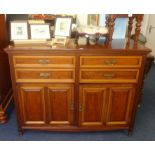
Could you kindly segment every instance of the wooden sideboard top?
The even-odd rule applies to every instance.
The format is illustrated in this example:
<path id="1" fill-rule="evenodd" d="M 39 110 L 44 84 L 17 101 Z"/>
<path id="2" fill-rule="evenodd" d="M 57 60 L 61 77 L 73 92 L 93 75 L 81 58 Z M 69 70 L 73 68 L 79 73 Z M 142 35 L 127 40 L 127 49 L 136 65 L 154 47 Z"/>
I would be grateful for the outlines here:
<path id="1" fill-rule="evenodd" d="M 127 44 L 125 40 L 123 39 L 116 39 L 114 40 L 113 40 L 111 45 L 93 45 L 79 46 L 71 42 L 66 46 L 65 47 L 61 46 L 53 47 L 45 45 L 27 45 L 13 46 L 9 46 L 4 50 L 8 53 L 28 53 L 31 51 L 40 53 L 45 52 L 43 53 L 48 53 L 50 52 L 52 54 L 57 53 L 64 53 L 68 52 L 69 54 L 74 53 L 89 53 L 87 52 L 94 54 L 124 54 L 122 55 L 131 54 L 146 54 L 151 52 L 151 49 L 148 48 L 141 44 L 134 45 L 134 43 L 131 39 L 130 44 Z M 51 52 L 52 50 L 52 53 Z"/>

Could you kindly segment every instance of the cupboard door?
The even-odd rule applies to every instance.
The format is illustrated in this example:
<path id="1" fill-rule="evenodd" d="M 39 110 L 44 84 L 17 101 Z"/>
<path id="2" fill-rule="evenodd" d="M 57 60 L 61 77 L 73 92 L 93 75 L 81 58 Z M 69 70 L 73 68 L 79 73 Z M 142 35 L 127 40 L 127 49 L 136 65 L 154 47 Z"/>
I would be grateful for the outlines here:
<path id="1" fill-rule="evenodd" d="M 115 86 L 117 87 L 112 87 L 110 88 L 109 99 L 108 107 L 107 112 L 106 124 L 109 125 L 117 126 L 118 125 L 128 125 L 130 121 L 131 115 L 131 113 L 133 106 L 135 92 L 135 88 L 131 86 L 128 87 L 124 86 Z"/>
<path id="2" fill-rule="evenodd" d="M 48 100 L 49 118 L 49 123 L 52 125 L 69 125 L 73 124 L 73 114 L 74 110 L 73 87 L 72 85 L 53 85 L 49 87 L 48 88 Z"/>
<path id="3" fill-rule="evenodd" d="M 86 86 L 81 86 L 80 91 L 80 103 L 79 107 L 80 117 L 80 125 L 83 126 L 99 126 L 103 125 L 104 111 L 104 107 L 106 100 L 106 88 L 98 86 L 84 85 Z"/>
<path id="4" fill-rule="evenodd" d="M 46 122 L 46 117 L 45 104 L 44 91 L 44 87 L 38 86 L 22 86 L 20 87 L 19 88 L 19 94 L 20 106 L 22 113 L 22 117 L 24 125 L 25 124 L 45 124 Z"/>

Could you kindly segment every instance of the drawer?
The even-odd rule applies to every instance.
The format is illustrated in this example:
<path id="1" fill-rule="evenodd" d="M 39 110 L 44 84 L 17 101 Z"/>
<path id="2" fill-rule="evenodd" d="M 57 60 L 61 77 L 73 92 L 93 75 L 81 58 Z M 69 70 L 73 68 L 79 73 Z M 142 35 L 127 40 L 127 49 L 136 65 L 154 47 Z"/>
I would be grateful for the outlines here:
<path id="1" fill-rule="evenodd" d="M 73 69 L 16 69 L 15 72 L 16 82 L 74 82 L 75 77 L 75 73 Z"/>
<path id="2" fill-rule="evenodd" d="M 73 56 L 14 56 L 13 59 L 14 67 L 52 67 L 71 68 L 75 67 L 75 57 Z"/>
<path id="3" fill-rule="evenodd" d="M 80 82 L 90 83 L 88 82 L 95 83 L 106 82 L 113 83 L 117 82 L 121 83 L 125 82 L 130 83 L 137 83 L 138 81 L 139 74 L 139 70 L 137 69 L 81 69 L 80 72 Z"/>
<path id="4" fill-rule="evenodd" d="M 140 67 L 142 62 L 142 57 L 138 56 L 81 56 L 80 59 L 80 67 L 90 68 L 101 67 Z"/>

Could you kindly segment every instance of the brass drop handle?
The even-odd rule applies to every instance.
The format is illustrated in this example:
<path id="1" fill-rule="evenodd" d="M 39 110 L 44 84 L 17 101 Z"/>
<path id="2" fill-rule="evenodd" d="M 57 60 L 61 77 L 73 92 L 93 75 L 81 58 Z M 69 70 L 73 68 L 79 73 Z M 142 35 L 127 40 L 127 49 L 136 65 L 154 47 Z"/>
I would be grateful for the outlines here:
<path id="1" fill-rule="evenodd" d="M 70 105 L 70 110 L 74 110 L 74 103 L 72 101 Z"/>
<path id="2" fill-rule="evenodd" d="M 109 59 L 111 60 L 106 60 L 103 62 L 107 65 L 115 65 L 117 62 L 117 60 L 113 59 Z"/>
<path id="3" fill-rule="evenodd" d="M 104 73 L 103 76 L 108 79 L 111 79 L 115 77 L 115 74 L 113 73 Z"/>
<path id="4" fill-rule="evenodd" d="M 40 59 L 37 61 L 41 64 L 46 65 L 44 64 L 49 64 L 49 60 L 47 59 Z"/>
<path id="5" fill-rule="evenodd" d="M 50 73 L 40 73 L 40 77 L 43 78 L 49 78 L 50 77 Z"/>

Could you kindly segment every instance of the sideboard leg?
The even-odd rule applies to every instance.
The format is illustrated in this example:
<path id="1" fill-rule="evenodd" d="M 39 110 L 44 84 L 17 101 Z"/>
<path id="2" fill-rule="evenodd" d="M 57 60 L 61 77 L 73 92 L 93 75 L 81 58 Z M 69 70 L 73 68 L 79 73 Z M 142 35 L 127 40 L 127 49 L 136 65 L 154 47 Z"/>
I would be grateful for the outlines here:
<path id="1" fill-rule="evenodd" d="M 143 14 L 139 15 L 136 15 L 136 22 L 137 20 L 135 31 L 134 44 L 137 45 L 139 37 L 141 30 L 141 23 L 143 19 Z"/>
<path id="2" fill-rule="evenodd" d="M 132 136 L 133 132 L 133 129 L 129 129 L 128 131 L 128 135 L 129 137 Z"/>
<path id="3" fill-rule="evenodd" d="M 23 129 L 19 129 L 19 134 L 21 137 L 24 133 L 24 130 Z"/>
<path id="4" fill-rule="evenodd" d="M 133 27 L 133 21 L 134 17 L 129 17 L 128 26 L 128 45 L 130 42 L 132 29 Z"/>
<path id="5" fill-rule="evenodd" d="M 106 17 L 106 26 L 108 26 L 109 33 L 108 36 L 108 40 L 107 38 L 108 45 L 111 45 L 112 41 L 113 32 L 114 32 L 115 21 L 116 17 L 112 15 L 108 15 L 110 16 Z"/>

